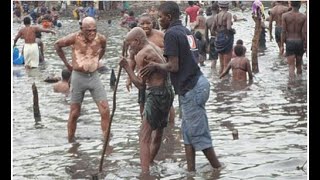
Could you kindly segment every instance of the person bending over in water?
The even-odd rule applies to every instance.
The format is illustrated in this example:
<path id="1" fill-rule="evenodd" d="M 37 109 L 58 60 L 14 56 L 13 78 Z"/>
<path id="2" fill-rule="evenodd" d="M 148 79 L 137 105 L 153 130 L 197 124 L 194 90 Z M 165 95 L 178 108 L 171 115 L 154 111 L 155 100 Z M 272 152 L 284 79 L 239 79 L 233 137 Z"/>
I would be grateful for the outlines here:
<path id="1" fill-rule="evenodd" d="M 139 136 L 140 152 L 140 157 L 142 172 L 144 174 L 149 174 L 149 167 L 156 155 L 161 145 L 163 133 L 163 129 L 167 126 L 169 113 L 174 98 L 174 94 L 172 88 L 170 80 L 169 73 L 162 71 L 158 71 L 142 78 L 137 76 L 129 65 L 128 61 L 133 61 L 123 57 L 119 64 L 125 69 L 134 85 L 140 89 L 146 89 L 143 117 Z M 127 47 L 130 47 L 130 51 L 135 55 L 134 61 L 135 61 L 138 69 L 142 68 L 150 62 L 156 62 L 164 65 L 166 61 L 162 54 L 162 50 L 152 42 L 147 40 L 147 36 L 143 29 L 139 27 L 134 27 L 127 35 L 125 39 L 125 43 Z M 150 136 L 154 130 L 155 132 L 154 136 Z"/>

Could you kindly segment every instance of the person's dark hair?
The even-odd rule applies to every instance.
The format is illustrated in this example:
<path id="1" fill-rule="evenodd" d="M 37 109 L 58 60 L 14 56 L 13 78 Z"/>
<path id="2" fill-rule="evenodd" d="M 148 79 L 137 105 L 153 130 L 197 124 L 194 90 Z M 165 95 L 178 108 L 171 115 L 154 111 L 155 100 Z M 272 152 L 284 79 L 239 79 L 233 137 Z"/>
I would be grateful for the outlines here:
<path id="1" fill-rule="evenodd" d="M 236 41 L 236 44 L 239 45 L 243 45 L 243 40 L 240 39 Z"/>
<path id="2" fill-rule="evenodd" d="M 188 3 L 190 6 L 194 5 L 194 1 L 188 1 Z"/>
<path id="3" fill-rule="evenodd" d="M 291 6 L 296 8 L 300 8 L 301 4 L 301 1 L 291 1 Z"/>
<path id="4" fill-rule="evenodd" d="M 71 76 L 71 72 L 67 69 L 63 69 L 62 72 L 61 76 L 62 74 L 62 79 L 65 80 L 69 80 Z"/>
<path id="5" fill-rule="evenodd" d="M 134 12 L 132 11 L 130 11 L 128 15 L 130 16 L 134 16 Z"/>
<path id="6" fill-rule="evenodd" d="M 209 16 L 213 15 L 212 14 L 212 7 L 208 6 L 210 7 L 207 7 L 206 11 L 206 15 Z"/>
<path id="7" fill-rule="evenodd" d="M 31 24 L 31 20 L 30 17 L 26 16 L 28 17 L 25 17 L 23 21 L 24 21 L 24 25 L 30 25 Z"/>
<path id="8" fill-rule="evenodd" d="M 135 27 L 137 27 L 137 22 L 135 21 L 131 23 L 129 23 L 129 28 L 131 29 Z"/>
<path id="9" fill-rule="evenodd" d="M 199 40 L 202 40 L 202 34 L 198 31 L 197 30 L 194 36 Z"/>
<path id="10" fill-rule="evenodd" d="M 170 14 L 173 21 L 174 20 L 179 19 L 180 14 L 180 10 L 178 4 L 175 2 L 171 1 L 168 1 L 164 2 L 164 3 L 160 5 L 158 10 L 162 12 L 162 13 L 166 15 Z"/>
<path id="11" fill-rule="evenodd" d="M 236 56 L 240 56 L 244 55 L 245 50 L 243 46 L 243 45 L 238 44 L 234 47 L 234 51 L 236 55 Z"/>
<path id="12" fill-rule="evenodd" d="M 212 7 L 211 5 L 213 11 L 218 11 L 219 9 L 218 2 L 217 1 L 213 1 L 212 3 Z"/>

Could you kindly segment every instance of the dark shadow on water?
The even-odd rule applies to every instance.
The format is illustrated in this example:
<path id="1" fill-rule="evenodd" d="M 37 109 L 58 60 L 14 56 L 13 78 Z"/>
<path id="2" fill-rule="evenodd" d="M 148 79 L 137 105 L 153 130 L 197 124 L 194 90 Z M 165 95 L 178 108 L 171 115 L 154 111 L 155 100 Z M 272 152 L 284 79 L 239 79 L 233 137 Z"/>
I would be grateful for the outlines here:
<path id="1" fill-rule="evenodd" d="M 74 154 L 78 154 L 78 148 L 82 145 L 80 143 L 76 142 L 74 143 L 72 143 L 72 145 L 70 149 L 69 148 L 68 153 Z"/>

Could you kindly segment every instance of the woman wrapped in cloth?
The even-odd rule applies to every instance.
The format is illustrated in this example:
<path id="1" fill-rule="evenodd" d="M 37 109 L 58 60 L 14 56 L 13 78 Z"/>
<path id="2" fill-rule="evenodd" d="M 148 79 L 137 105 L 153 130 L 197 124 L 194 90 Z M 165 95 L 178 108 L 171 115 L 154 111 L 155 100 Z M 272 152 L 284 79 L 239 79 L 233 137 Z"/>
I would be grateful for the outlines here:
<path id="1" fill-rule="evenodd" d="M 228 64 L 231 60 L 233 43 L 234 43 L 234 37 L 235 31 L 232 27 L 232 15 L 228 10 L 229 6 L 229 2 L 227 1 L 219 1 L 218 4 L 220 11 L 215 17 L 213 21 L 211 32 L 216 32 L 215 47 L 219 55 L 220 65 L 220 69 L 219 73 L 221 74 L 226 68 Z"/>

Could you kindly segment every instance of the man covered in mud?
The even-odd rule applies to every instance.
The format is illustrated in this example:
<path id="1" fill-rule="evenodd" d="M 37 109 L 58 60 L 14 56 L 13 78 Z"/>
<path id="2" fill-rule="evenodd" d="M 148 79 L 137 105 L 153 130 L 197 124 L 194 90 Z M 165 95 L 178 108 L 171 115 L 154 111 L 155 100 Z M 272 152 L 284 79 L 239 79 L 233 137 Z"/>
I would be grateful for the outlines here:
<path id="1" fill-rule="evenodd" d="M 99 62 L 105 53 L 106 45 L 107 40 L 105 36 L 97 32 L 97 28 L 95 19 L 91 17 L 85 17 L 82 22 L 81 30 L 77 32 L 68 35 L 56 41 L 54 46 L 57 53 L 67 68 L 72 71 L 71 80 L 71 105 L 68 123 L 68 140 L 70 143 L 75 141 L 75 136 L 77 120 L 80 115 L 81 107 L 85 93 L 88 89 L 90 91 L 91 95 L 96 103 L 101 116 L 101 129 L 105 138 L 109 128 L 110 114 L 106 91 L 101 81 L 97 70 L 99 66 Z M 71 65 L 68 61 L 62 48 L 72 46 L 72 58 Z"/>
<path id="2" fill-rule="evenodd" d="M 219 77 L 220 78 L 221 78 L 228 74 L 229 70 L 232 69 L 232 81 L 241 81 L 246 83 L 247 81 L 247 74 L 248 72 L 249 80 L 250 81 L 252 81 L 253 77 L 253 76 L 249 59 L 245 57 L 245 48 L 243 45 L 239 44 L 237 44 L 234 48 L 234 52 L 236 56 L 235 58 L 231 60 L 226 69 Z"/>
<path id="3" fill-rule="evenodd" d="M 307 49 L 307 18 L 305 14 L 299 12 L 300 7 L 302 2 L 298 1 L 290 1 L 291 6 L 292 10 L 282 15 L 282 25 L 283 29 L 282 29 L 280 49 L 282 53 L 284 50 L 284 42 L 286 45 L 286 50 L 285 55 L 287 59 L 289 67 L 289 77 L 290 81 L 294 80 L 295 76 L 295 67 L 297 70 L 297 74 L 301 76 L 302 72 L 302 68 L 303 60 L 302 58 L 304 53 Z"/>
<path id="4" fill-rule="evenodd" d="M 156 45 L 163 50 L 164 46 L 164 34 L 161 30 L 154 29 L 154 25 L 153 21 L 152 16 L 151 16 L 147 14 L 144 14 L 139 17 L 138 24 L 138 26 L 144 30 L 146 34 L 148 40 L 152 42 Z M 145 89 L 139 89 L 139 93 L 138 102 L 140 105 L 140 110 L 141 118 L 144 109 L 145 95 Z M 169 120 L 170 123 L 174 123 L 175 113 L 175 112 L 173 105 L 170 109 Z M 129 92 L 132 84 L 130 78 L 128 77 L 127 81 L 126 86 Z M 130 63 L 129 64 L 133 71 L 136 67 L 136 62 L 133 60 L 128 62 Z M 130 52 L 130 59 L 135 59 L 134 58 L 134 54 Z"/>
<path id="5" fill-rule="evenodd" d="M 220 12 L 215 16 L 212 26 L 211 30 L 216 32 L 217 34 L 215 40 L 215 48 L 219 55 L 220 65 L 220 69 L 219 73 L 221 74 L 227 67 L 227 66 L 231 59 L 232 53 L 232 49 L 234 41 L 234 36 L 235 32 L 232 28 L 232 15 L 229 11 L 228 13 L 229 2 L 227 1 L 219 1 L 218 4 L 220 8 Z"/>
<path id="6" fill-rule="evenodd" d="M 172 105 L 174 95 L 168 73 L 164 71 L 157 71 L 149 75 L 142 78 L 140 76 L 136 76 L 133 70 L 129 65 L 128 61 L 133 61 L 123 57 L 119 64 L 125 69 L 134 85 L 140 89 L 146 89 L 146 94 L 144 106 L 143 118 L 139 136 L 141 168 L 143 174 L 149 174 L 149 169 L 150 163 L 152 163 L 161 145 L 164 127 L 167 127 L 169 111 Z M 147 40 L 147 36 L 143 29 L 139 27 L 134 27 L 127 35 L 125 39 L 126 47 L 130 47 L 130 51 L 135 55 L 134 61 L 135 61 L 138 69 L 142 68 L 147 64 L 151 62 L 156 62 L 162 64 L 166 62 L 165 58 L 163 57 L 161 49 L 153 43 Z M 154 136 L 151 135 L 154 131 Z"/>
<path id="7" fill-rule="evenodd" d="M 54 30 L 44 29 L 38 26 L 31 26 L 31 21 L 30 17 L 25 17 L 23 21 L 25 26 L 20 30 L 19 31 L 14 40 L 14 46 L 16 46 L 16 42 L 17 42 L 19 38 L 24 38 L 25 43 L 23 47 L 23 54 L 25 62 L 25 67 L 28 68 L 35 68 L 39 66 L 39 58 L 40 56 L 38 44 L 36 41 L 36 33 L 39 32 L 43 32 L 55 34 Z"/>
<path id="8" fill-rule="evenodd" d="M 276 1 L 275 6 L 268 12 L 270 12 L 269 19 L 269 30 L 270 40 L 271 42 L 274 38 L 272 34 L 273 21 L 275 21 L 275 39 L 277 43 L 279 50 L 279 54 L 282 55 L 283 55 L 283 50 L 281 53 L 280 49 L 280 45 L 282 29 L 282 20 L 281 18 L 283 13 L 288 12 L 289 8 L 289 7 L 284 5 L 284 1 Z"/>

